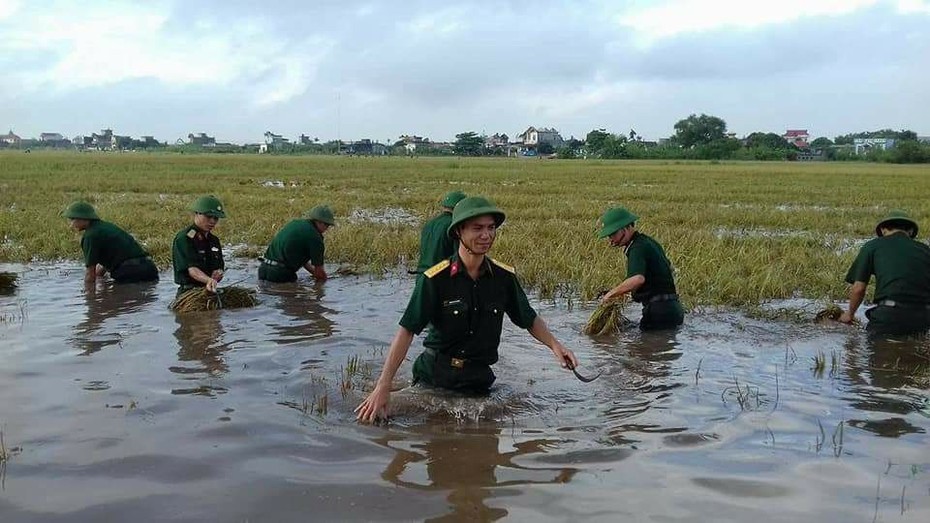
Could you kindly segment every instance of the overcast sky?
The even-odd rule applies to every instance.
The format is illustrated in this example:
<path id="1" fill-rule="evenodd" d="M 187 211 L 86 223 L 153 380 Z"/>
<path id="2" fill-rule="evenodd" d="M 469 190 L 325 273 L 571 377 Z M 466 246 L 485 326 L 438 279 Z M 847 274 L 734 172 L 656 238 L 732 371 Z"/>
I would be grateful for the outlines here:
<path id="1" fill-rule="evenodd" d="M 649 140 L 672 134 L 674 122 L 694 112 L 721 116 L 736 134 L 802 128 L 819 137 L 889 127 L 930 135 L 930 0 L 809 0 L 457 1 L 198 1 L 148 0 L 144 2 L 0 0 L 0 134 L 10 128 L 25 138 L 52 131 L 72 136 L 110 128 L 120 135 L 149 135 L 171 142 L 192 132 L 207 132 L 221 141 L 260 142 L 266 129 L 293 139 L 302 133 L 325 140 L 369 138 L 394 141 L 401 134 L 418 134 L 441 142 L 465 130 L 514 136 L 530 125 L 558 128 L 567 139 L 599 127 L 625 134 L 632 128 Z"/>

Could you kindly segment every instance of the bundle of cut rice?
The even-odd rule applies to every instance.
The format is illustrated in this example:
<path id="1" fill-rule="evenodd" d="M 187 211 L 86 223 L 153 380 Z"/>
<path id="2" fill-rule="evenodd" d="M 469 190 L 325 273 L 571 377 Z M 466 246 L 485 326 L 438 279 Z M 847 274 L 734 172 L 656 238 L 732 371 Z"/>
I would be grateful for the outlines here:
<path id="1" fill-rule="evenodd" d="M 0 292 L 8 292 L 12 291 L 17 287 L 16 282 L 18 277 L 16 273 L 6 272 L 0 272 Z"/>
<path id="2" fill-rule="evenodd" d="M 254 290 L 240 287 L 231 286 L 217 289 L 216 293 L 209 292 L 204 288 L 191 289 L 179 295 L 171 305 L 171 309 L 178 312 L 187 312 L 252 307 L 257 304 Z"/>
<path id="3" fill-rule="evenodd" d="M 838 306 L 832 303 L 830 306 L 822 310 L 815 315 L 815 322 L 822 322 L 826 320 L 831 320 L 835 321 L 839 319 L 843 312 L 843 310 Z"/>
<path id="4" fill-rule="evenodd" d="M 602 335 L 615 333 L 626 329 L 626 328 L 633 323 L 622 314 L 624 300 L 612 300 L 605 303 L 600 304 L 590 317 L 584 329 L 584 333 L 588 335 Z"/>

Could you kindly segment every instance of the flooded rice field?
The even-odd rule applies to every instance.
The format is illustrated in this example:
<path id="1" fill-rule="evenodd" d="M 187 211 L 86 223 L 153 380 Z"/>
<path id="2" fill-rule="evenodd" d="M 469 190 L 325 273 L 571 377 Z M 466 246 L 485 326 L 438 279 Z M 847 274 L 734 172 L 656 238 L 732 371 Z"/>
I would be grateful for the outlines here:
<path id="1" fill-rule="evenodd" d="M 85 293 L 80 266 L 0 267 L 21 273 L 17 291 L 0 296 L 0 420 L 4 444 L 0 470 L 0 522 L 89 521 L 532 520 L 543 521 L 930 521 L 930 412 L 925 341 L 870 340 L 860 328 L 752 319 L 729 310 L 692 313 L 677 332 L 646 334 L 635 331 L 593 339 L 580 333 L 592 309 L 531 300 L 561 340 L 578 354 L 584 375 L 604 374 L 587 385 L 557 367 L 550 353 L 523 331 L 507 326 L 490 398 L 463 398 L 419 388 L 405 388 L 391 398 L 395 417 L 385 426 L 358 426 L 352 412 L 377 375 L 414 281 L 409 277 L 338 276 L 327 282 L 258 287 L 253 264 L 231 265 L 227 281 L 260 288 L 258 308 L 177 315 L 167 309 L 176 291 L 167 272 L 156 286 L 105 287 Z M 406 379 L 422 344 L 417 340 L 398 376 Z"/>

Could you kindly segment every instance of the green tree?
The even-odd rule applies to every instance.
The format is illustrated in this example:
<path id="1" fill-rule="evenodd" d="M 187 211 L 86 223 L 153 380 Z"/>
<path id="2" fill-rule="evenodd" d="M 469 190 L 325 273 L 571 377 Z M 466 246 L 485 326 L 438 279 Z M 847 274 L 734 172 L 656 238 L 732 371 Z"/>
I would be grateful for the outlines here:
<path id="1" fill-rule="evenodd" d="M 825 149 L 830 147 L 834 144 L 829 138 L 823 137 L 818 137 L 812 141 L 810 145 L 812 149 L 816 150 L 819 149 Z"/>
<path id="2" fill-rule="evenodd" d="M 626 136 L 610 134 L 603 142 L 599 157 L 609 159 L 619 159 L 628 157 L 626 149 L 627 141 Z"/>
<path id="3" fill-rule="evenodd" d="M 456 139 L 453 145 L 453 153 L 460 156 L 480 156 L 483 148 L 484 140 L 476 133 L 472 131 L 456 134 Z"/>
<path id="4" fill-rule="evenodd" d="M 675 132 L 674 138 L 677 144 L 682 147 L 689 148 L 701 145 L 706 145 L 716 141 L 725 139 L 727 127 L 725 121 L 719 117 L 703 114 L 699 116 L 692 114 L 686 118 L 678 121 L 674 126 Z"/>
<path id="5" fill-rule="evenodd" d="M 604 128 L 590 131 L 586 136 L 585 142 L 587 150 L 591 154 L 598 154 L 603 147 L 605 140 L 611 136 Z"/>
<path id="6" fill-rule="evenodd" d="M 753 132 L 746 139 L 746 146 L 750 148 L 764 148 L 776 150 L 782 150 L 792 148 L 792 146 L 781 136 L 775 133 Z"/>

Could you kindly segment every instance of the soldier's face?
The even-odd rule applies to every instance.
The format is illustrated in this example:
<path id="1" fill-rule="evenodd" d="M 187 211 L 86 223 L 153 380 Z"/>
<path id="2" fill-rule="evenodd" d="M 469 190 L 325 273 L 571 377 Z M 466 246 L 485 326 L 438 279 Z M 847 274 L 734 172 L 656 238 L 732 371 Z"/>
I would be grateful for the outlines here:
<path id="1" fill-rule="evenodd" d="M 482 255 L 487 253 L 490 249 L 496 237 L 496 224 L 492 215 L 484 215 L 472 219 L 465 222 L 459 230 L 460 240 L 461 244 L 475 254 Z"/>
<path id="2" fill-rule="evenodd" d="M 629 243 L 632 237 L 634 230 L 632 226 L 627 226 L 615 232 L 608 237 L 611 245 L 615 247 L 620 247 L 624 246 Z"/>
<path id="3" fill-rule="evenodd" d="M 211 232 L 215 227 L 219 220 L 219 218 L 209 216 L 205 214 L 198 213 L 194 215 L 194 224 L 200 229 L 204 231 Z"/>
<path id="4" fill-rule="evenodd" d="M 69 224 L 72 229 L 76 231 L 82 231 L 86 229 L 89 224 L 89 220 L 73 218 L 69 220 Z"/>

